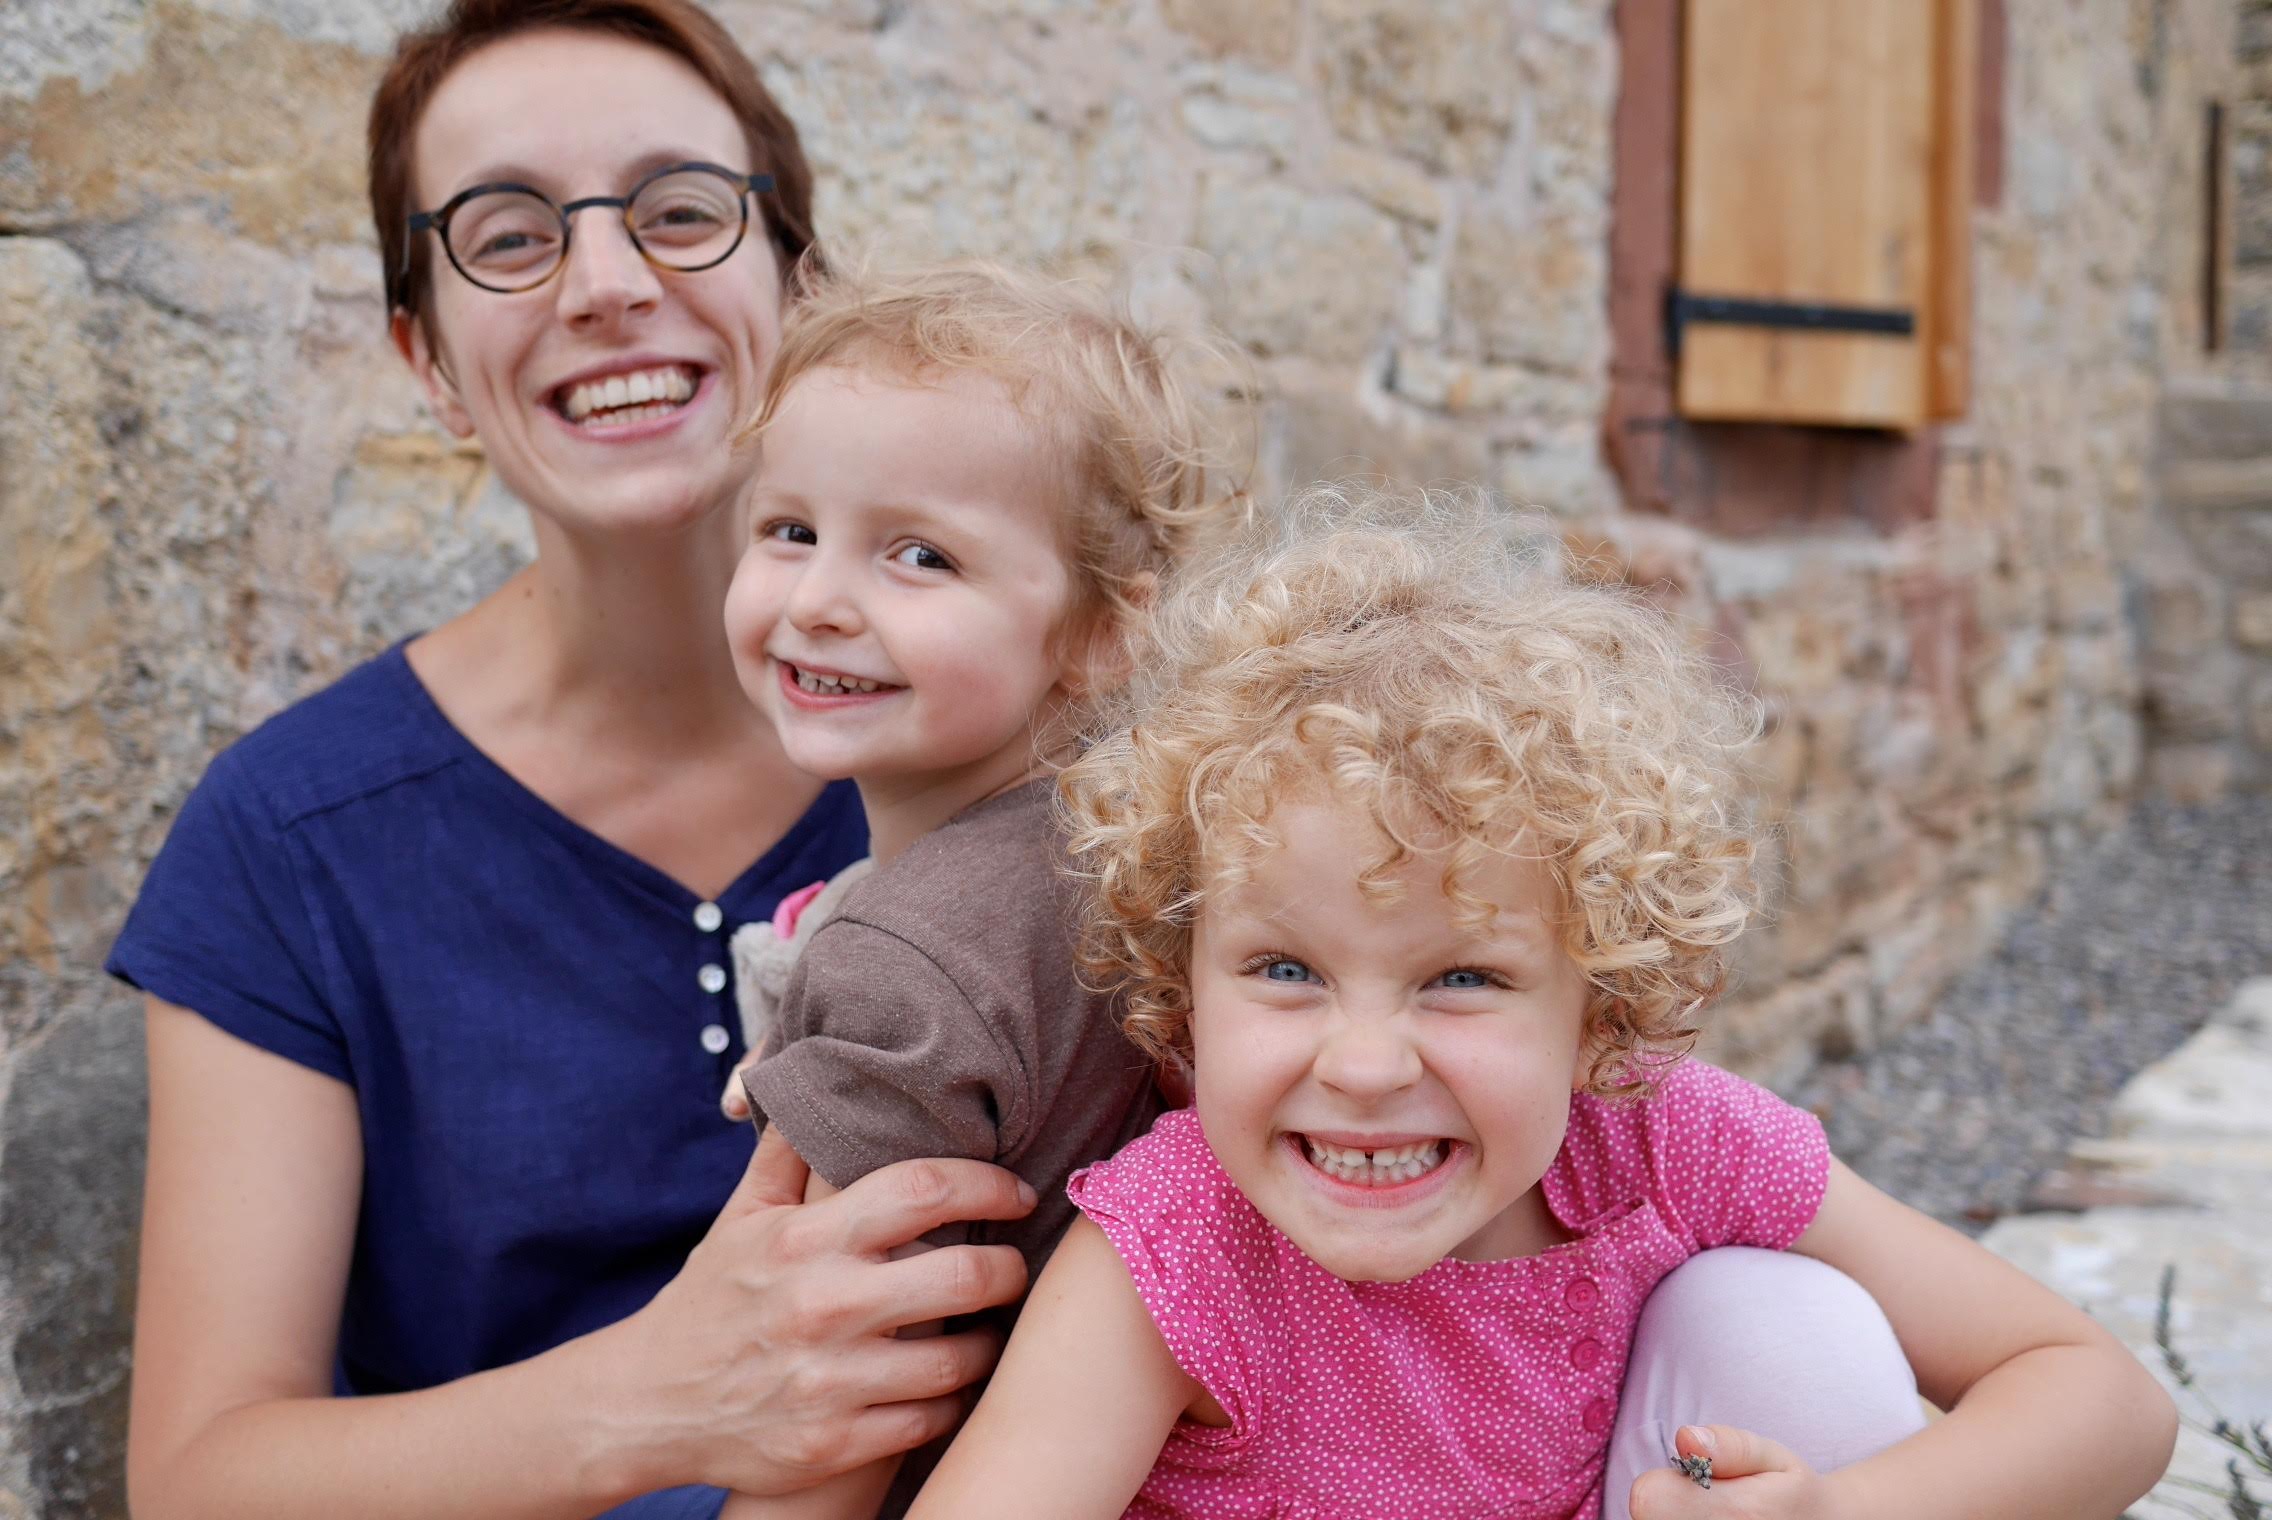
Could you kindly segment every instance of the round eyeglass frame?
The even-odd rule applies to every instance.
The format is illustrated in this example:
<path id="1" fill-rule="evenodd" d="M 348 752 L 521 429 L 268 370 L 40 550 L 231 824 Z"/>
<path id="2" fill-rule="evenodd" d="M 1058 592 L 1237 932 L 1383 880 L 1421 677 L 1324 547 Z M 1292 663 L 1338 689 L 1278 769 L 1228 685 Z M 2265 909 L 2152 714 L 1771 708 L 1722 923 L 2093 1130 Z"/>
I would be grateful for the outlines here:
<path id="1" fill-rule="evenodd" d="M 519 182 L 488 182 L 463 189 L 434 211 L 413 213 L 406 219 L 410 238 L 405 241 L 402 273 L 408 276 L 416 234 L 431 230 L 438 234 L 450 266 L 470 284 L 492 293 L 518 294 L 539 288 L 560 272 L 569 257 L 575 212 L 594 207 L 615 208 L 628 239 L 645 260 L 656 268 L 687 274 L 715 267 L 733 255 L 747 236 L 750 219 L 748 195 L 767 193 L 776 187 L 771 174 L 743 173 L 706 161 L 688 161 L 659 167 L 641 178 L 626 195 L 584 197 L 561 206 L 533 187 Z M 498 286 L 476 277 L 460 263 L 447 232 L 450 219 L 464 205 L 478 196 L 508 192 L 528 195 L 550 206 L 559 222 L 561 237 L 559 255 L 540 277 L 524 285 Z M 640 239 L 630 217 L 630 205 L 650 184 L 673 175 L 692 171 L 707 172 L 736 185 L 740 223 L 730 244 L 715 257 L 694 265 L 673 264 L 658 258 Z"/>

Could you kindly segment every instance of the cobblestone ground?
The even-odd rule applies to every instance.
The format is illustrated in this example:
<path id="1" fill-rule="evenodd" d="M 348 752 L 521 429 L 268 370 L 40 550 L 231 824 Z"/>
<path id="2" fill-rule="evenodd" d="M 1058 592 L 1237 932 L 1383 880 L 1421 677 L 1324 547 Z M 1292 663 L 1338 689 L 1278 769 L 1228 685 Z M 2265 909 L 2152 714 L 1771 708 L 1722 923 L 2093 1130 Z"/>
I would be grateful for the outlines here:
<path id="1" fill-rule="evenodd" d="M 2272 974 L 2272 797 L 2242 797 L 2202 806 L 2143 803 L 2127 825 L 2067 862 L 2038 904 L 2016 917 L 1997 951 L 1953 985 L 1931 1014 L 1857 1060 L 1820 1069 L 1792 1097 L 1824 1116 L 1833 1150 L 1866 1178 L 1907 1202 L 1974 1234 L 2005 1213 L 2023 1212 L 2075 1138 L 2104 1134 L 2109 1106 L 2128 1078 L 2184 1041 L 2250 977 Z"/>

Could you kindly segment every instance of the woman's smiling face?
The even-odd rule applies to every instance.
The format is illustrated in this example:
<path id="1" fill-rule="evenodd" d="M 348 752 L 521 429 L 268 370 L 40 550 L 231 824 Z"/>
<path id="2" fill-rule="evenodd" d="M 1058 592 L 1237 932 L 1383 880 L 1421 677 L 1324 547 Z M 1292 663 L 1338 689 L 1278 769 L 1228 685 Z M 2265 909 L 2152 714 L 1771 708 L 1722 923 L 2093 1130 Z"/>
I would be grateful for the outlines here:
<path id="1" fill-rule="evenodd" d="M 731 503 L 748 470 L 730 442 L 741 420 L 754 412 L 779 335 L 782 280 L 755 204 L 747 234 L 725 262 L 690 274 L 652 267 L 632 244 L 615 209 L 596 207 L 575 214 L 566 262 L 545 284 L 511 295 L 478 288 L 456 274 L 432 232 L 427 300 L 435 342 L 413 321 L 401 339 L 439 417 L 458 436 L 477 435 L 506 486 L 540 514 L 574 533 L 680 529 Z M 560 204 L 591 196 L 623 196 L 653 168 L 694 160 L 752 171 L 743 128 L 726 102 L 683 60 L 650 45 L 581 30 L 537 30 L 494 42 L 463 60 L 438 87 L 418 126 L 413 154 L 415 208 L 432 211 L 468 186 L 505 180 L 529 184 Z"/>

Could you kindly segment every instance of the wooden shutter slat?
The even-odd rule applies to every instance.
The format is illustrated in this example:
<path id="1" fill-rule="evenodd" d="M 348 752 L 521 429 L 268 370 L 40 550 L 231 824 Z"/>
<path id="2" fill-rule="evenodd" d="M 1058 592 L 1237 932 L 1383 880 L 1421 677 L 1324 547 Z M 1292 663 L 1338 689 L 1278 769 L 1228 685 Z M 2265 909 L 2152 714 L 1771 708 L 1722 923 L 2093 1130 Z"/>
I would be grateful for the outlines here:
<path id="1" fill-rule="evenodd" d="M 1930 201 L 1935 139 L 1935 0 L 1690 0 L 1685 9 L 1680 282 L 1689 293 L 1854 307 L 1904 309 L 1919 314 L 1919 333 L 1904 337 L 1697 324 L 1683 331 L 1678 380 L 1679 409 L 1690 417 L 1914 428 L 1927 414 L 1924 316 L 1934 223 Z"/>
<path id="2" fill-rule="evenodd" d="M 1969 405 L 1971 372 L 1972 222 L 1975 181 L 1981 17 L 1976 0 L 1935 0 L 1935 131 L 1931 192 L 1932 228 L 1926 300 L 1921 314 L 1928 369 L 1927 416 L 1935 421 L 1963 416 Z"/>

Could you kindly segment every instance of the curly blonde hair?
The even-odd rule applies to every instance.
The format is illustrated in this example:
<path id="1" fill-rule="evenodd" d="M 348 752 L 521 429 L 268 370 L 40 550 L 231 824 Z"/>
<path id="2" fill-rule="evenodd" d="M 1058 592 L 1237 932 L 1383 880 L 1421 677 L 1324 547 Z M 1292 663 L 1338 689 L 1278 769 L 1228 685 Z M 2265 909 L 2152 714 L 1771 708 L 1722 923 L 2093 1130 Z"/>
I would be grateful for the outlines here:
<path id="1" fill-rule="evenodd" d="M 1125 992 L 1128 1033 L 1159 1060 L 1188 1062 L 1192 928 L 1199 914 L 1278 841 L 1268 825 L 1274 805 L 1312 785 L 1367 814 L 1383 845 L 1358 882 L 1371 895 L 1393 892 L 1389 876 L 1427 840 L 1452 839 L 1443 889 L 1464 921 L 1480 927 L 1494 910 L 1466 886 L 1479 862 L 1515 853 L 1542 862 L 1563 901 L 1562 945 L 1588 981 L 1589 1089 L 1611 1097 L 1645 1093 L 1655 1071 L 1693 1046 L 1696 1014 L 1724 983 L 1724 951 L 1751 914 L 1753 842 L 1730 803 L 1732 755 L 1757 732 L 1756 706 L 1718 681 L 1671 621 L 1626 593 L 1570 582 L 1556 568 L 1552 538 L 1476 494 L 1384 492 L 1342 484 L 1305 490 L 1163 598 L 1108 727 L 1060 778 L 1077 868 L 1090 889 L 1081 951 L 1088 974 Z"/>
<path id="2" fill-rule="evenodd" d="M 962 371 L 992 378 L 1055 447 L 1052 477 L 1061 497 L 1065 556 L 1079 587 L 1067 625 L 1092 624 L 1100 614 L 1123 631 L 1132 624 L 1151 586 L 1189 552 L 1210 526 L 1241 514 L 1247 501 L 1242 488 L 1216 489 L 1232 472 L 1228 408 L 1204 405 L 1193 377 L 1204 368 L 1236 367 L 1230 347 L 1214 335 L 1145 328 L 1102 288 L 982 259 L 894 265 L 871 255 L 840 258 L 800 266 L 782 337 L 757 414 L 736 439 L 759 446 L 790 388 L 809 372 L 829 368 L 870 368 L 920 383 Z"/>

